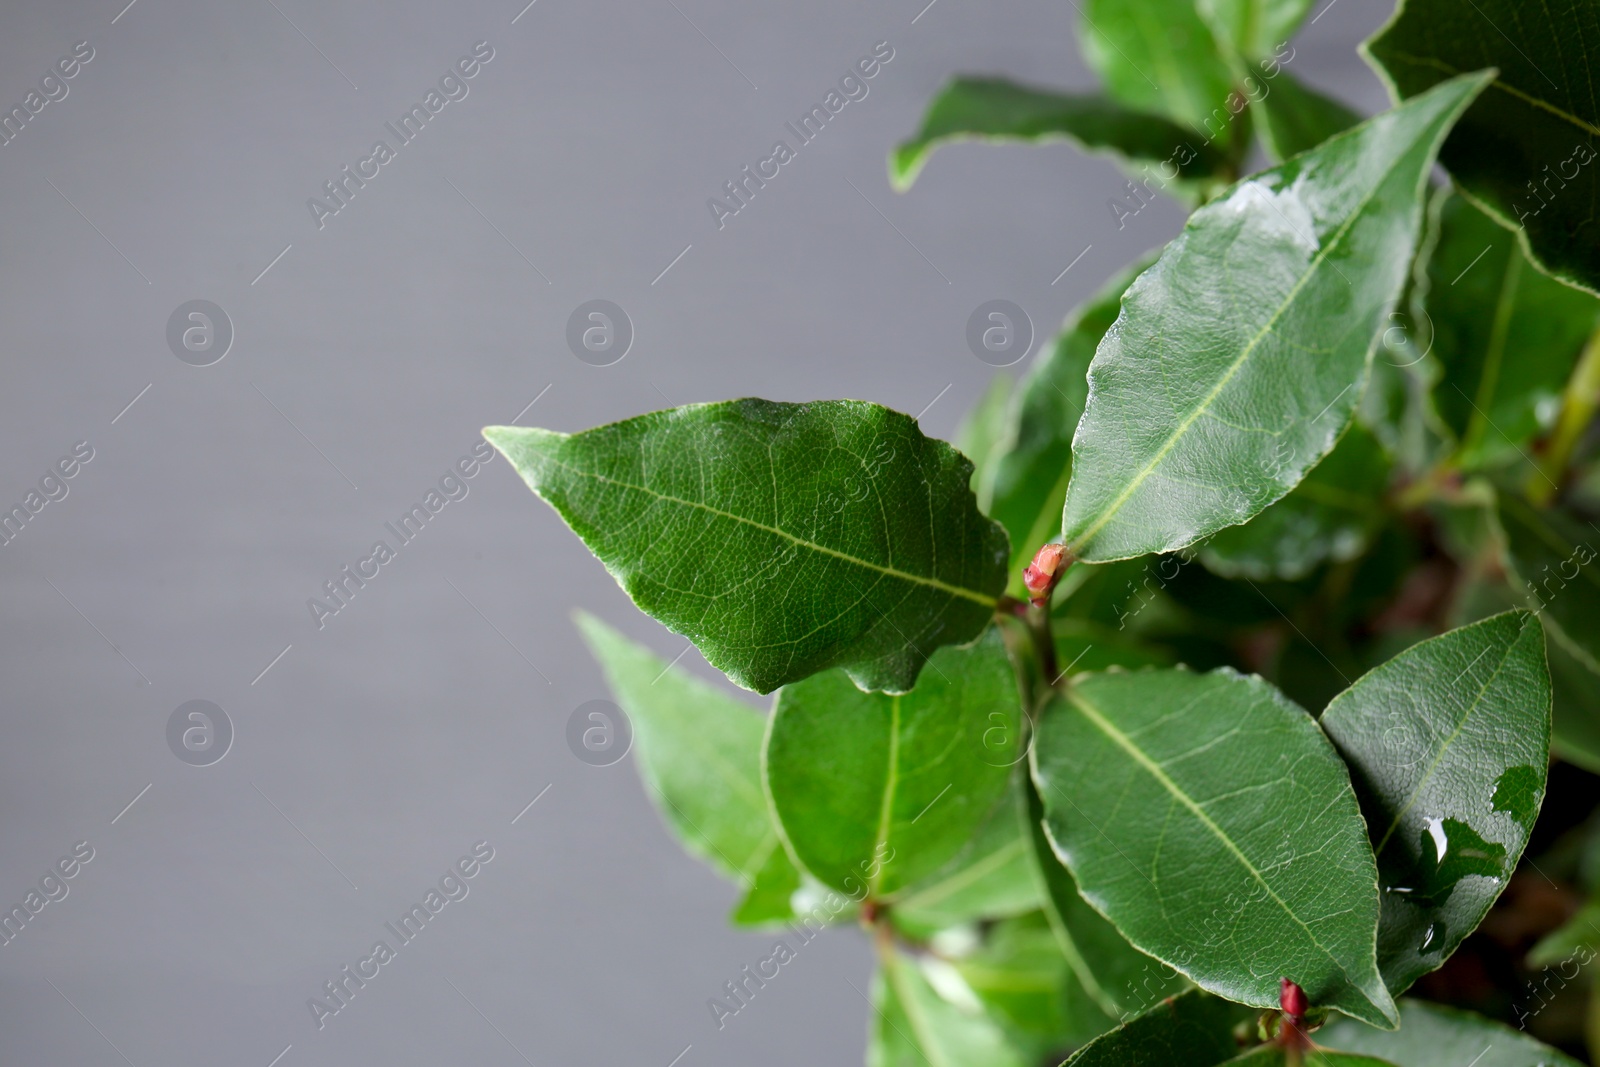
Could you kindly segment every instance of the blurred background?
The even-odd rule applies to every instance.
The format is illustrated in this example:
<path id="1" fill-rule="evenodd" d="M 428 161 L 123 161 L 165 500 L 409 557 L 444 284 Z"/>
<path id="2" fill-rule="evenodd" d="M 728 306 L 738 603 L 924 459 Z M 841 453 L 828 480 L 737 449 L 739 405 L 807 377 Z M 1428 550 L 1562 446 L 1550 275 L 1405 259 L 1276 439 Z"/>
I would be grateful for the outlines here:
<path id="1" fill-rule="evenodd" d="M 8 342 L 0 404 L 0 505 L 37 511 L 0 550 L 6 617 L 0 748 L 0 905 L 37 911 L 0 950 L 0 1039 L 5 1063 L 304 1066 L 343 1064 L 800 1064 L 860 1062 L 868 1020 L 869 948 L 855 928 L 830 929 L 720 1031 L 705 1004 L 772 942 L 727 926 L 735 889 L 679 850 L 652 809 L 628 760 L 597 768 L 575 758 L 564 737 L 573 709 L 607 693 L 569 618 L 587 608 L 671 658 L 687 644 L 638 613 L 583 547 L 498 457 L 439 489 L 492 423 L 575 430 L 672 405 L 753 395 L 791 401 L 851 396 L 918 414 L 927 433 L 947 437 L 996 372 L 968 351 L 965 322 L 981 302 L 1004 298 L 1027 312 L 1039 343 L 1113 271 L 1176 234 L 1184 213 L 1164 199 L 1117 223 L 1121 172 L 1068 146 L 941 149 L 907 195 L 889 190 L 884 159 L 948 75 L 985 72 L 1082 92 L 1095 86 L 1077 51 L 1075 5 L 961 0 L 736 4 L 713 0 L 392 2 L 73 0 L 0 9 L 0 107 L 28 110 L 0 148 L 0 307 Z M 1387 106 L 1383 88 L 1353 49 L 1388 16 L 1389 0 L 1322 0 L 1295 45 L 1294 74 L 1367 114 Z M 493 851 L 469 887 L 320 1029 L 308 1005 L 480 841 Z M 705 202 L 752 165 L 880 41 L 893 51 L 869 87 L 721 228 Z M 599 367 L 568 348 L 568 318 L 592 299 L 619 306 L 633 334 L 624 358 Z M 397 556 L 320 622 L 307 605 L 383 539 Z M 26 896 L 81 841 L 92 851 L 58 900 Z M 408 544 L 386 530 L 433 490 L 444 503 Z M 433 89 L 443 104 L 408 144 L 389 130 Z M 362 185 L 348 178 L 381 139 L 398 148 Z M 75 476 L 27 497 L 76 448 Z M 37 87 L 77 45 L 75 76 Z M 677 667 L 714 675 L 691 648 Z M 464 57 L 476 73 L 440 84 Z"/>

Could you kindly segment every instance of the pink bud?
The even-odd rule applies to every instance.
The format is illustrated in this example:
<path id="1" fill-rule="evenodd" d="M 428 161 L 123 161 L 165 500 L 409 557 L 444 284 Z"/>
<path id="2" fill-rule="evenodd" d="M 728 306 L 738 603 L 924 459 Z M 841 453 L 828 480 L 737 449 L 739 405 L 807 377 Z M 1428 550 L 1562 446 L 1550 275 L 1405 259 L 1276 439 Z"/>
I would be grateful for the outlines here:
<path id="1" fill-rule="evenodd" d="M 1067 560 L 1065 546 L 1058 543 L 1049 543 L 1041 547 L 1023 573 L 1023 580 L 1031 601 L 1036 606 L 1043 607 L 1047 602 L 1061 571 L 1064 570 L 1063 559 Z"/>
<path id="2" fill-rule="evenodd" d="M 1295 1020 L 1303 1019 L 1309 1008 L 1308 1002 L 1304 992 L 1296 983 L 1284 977 L 1281 981 L 1280 994 L 1280 1005 L 1283 1012 Z"/>

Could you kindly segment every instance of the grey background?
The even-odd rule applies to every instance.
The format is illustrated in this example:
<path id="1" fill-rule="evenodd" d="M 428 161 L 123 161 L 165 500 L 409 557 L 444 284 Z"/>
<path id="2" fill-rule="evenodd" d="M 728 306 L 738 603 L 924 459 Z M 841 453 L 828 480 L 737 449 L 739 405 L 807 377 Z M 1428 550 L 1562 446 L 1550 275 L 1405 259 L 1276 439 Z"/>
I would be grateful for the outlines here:
<path id="1" fill-rule="evenodd" d="M 1105 203 L 1124 183 L 1114 166 L 1066 147 L 944 149 L 907 196 L 888 190 L 883 157 L 951 72 L 993 72 L 1084 91 L 1095 83 L 1077 55 L 1074 5 L 963 0 L 791 4 L 672 0 L 552 0 L 467 3 L 144 0 L 5 5 L 0 17 L 0 100 L 8 109 L 80 39 L 96 56 L 0 156 L 0 313 L 7 347 L 0 415 L 0 503 L 11 506 L 80 439 L 96 456 L 0 555 L 6 617 L 0 781 L 0 903 L 14 904 L 75 841 L 90 841 L 96 857 L 0 955 L 0 1060 L 8 1064 L 432 1064 L 597 1064 L 700 1065 L 858 1063 L 868 1022 L 869 948 L 853 928 L 828 932 L 719 1033 L 704 1003 L 771 941 L 725 925 L 734 889 L 678 850 L 650 807 L 630 763 L 590 768 L 570 755 L 562 735 L 571 709 L 606 693 L 568 618 L 575 605 L 589 608 L 672 657 L 685 643 L 638 613 L 575 539 L 498 458 L 322 630 L 305 601 L 361 555 L 479 439 L 542 394 L 522 422 L 571 431 L 664 406 L 753 394 L 783 400 L 859 397 L 918 413 L 927 432 L 946 437 L 994 373 L 965 349 L 964 322 L 979 302 L 1003 296 L 1028 310 L 1041 339 L 1113 270 L 1174 235 L 1183 215 L 1163 200 L 1117 229 Z M 463 901 L 451 905 L 320 1032 L 305 1004 L 475 842 L 497 850 Z M 719 233 L 704 204 L 881 39 L 896 51 L 870 87 Z M 496 51 L 469 89 L 319 231 L 304 204 L 481 39 Z M 1388 14 L 1384 0 L 1334 0 L 1300 36 L 1291 71 L 1367 112 L 1384 106 L 1383 89 L 1351 49 Z M 571 309 L 600 296 L 626 308 L 637 334 L 627 359 L 604 369 L 581 364 L 563 343 Z M 168 314 L 195 297 L 226 308 L 237 334 L 227 358 L 205 369 L 180 363 L 164 341 Z M 166 746 L 167 717 L 189 699 L 215 700 L 233 719 L 234 748 L 213 767 L 186 766 Z M 710 671 L 692 651 L 679 669 Z"/>

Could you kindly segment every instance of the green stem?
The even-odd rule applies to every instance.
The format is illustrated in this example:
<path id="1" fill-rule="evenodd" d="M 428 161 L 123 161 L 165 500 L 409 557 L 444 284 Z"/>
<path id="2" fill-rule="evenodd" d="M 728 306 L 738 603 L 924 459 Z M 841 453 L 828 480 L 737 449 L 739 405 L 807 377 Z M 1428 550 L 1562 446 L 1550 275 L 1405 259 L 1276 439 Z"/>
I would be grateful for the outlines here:
<path id="1" fill-rule="evenodd" d="M 1536 505 L 1545 506 L 1552 501 L 1564 479 L 1573 454 L 1600 407 L 1600 328 L 1590 338 L 1567 384 L 1556 426 L 1539 464 L 1540 469 L 1526 486 L 1527 497 Z"/>

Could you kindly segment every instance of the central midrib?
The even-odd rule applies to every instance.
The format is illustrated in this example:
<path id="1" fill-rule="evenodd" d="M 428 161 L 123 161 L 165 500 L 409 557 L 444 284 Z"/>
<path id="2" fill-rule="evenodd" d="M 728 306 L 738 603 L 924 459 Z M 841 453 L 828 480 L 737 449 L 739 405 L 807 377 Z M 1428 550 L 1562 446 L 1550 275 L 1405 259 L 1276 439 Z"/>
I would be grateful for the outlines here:
<path id="1" fill-rule="evenodd" d="M 898 579 L 932 588 L 973 601 L 992 609 L 996 604 L 996 599 L 966 588 L 949 584 L 935 578 L 917 575 L 862 559 L 810 541 L 778 528 L 701 503 L 658 492 L 648 487 L 604 476 L 545 455 L 541 458 L 580 477 L 639 492 L 663 501 L 703 510 L 711 514 L 779 536 L 798 546 Z"/>
<path id="2" fill-rule="evenodd" d="M 881 801 L 878 825 L 872 859 L 877 862 L 877 867 L 870 881 L 870 896 L 877 897 L 887 863 L 881 854 L 891 832 L 893 805 L 898 786 L 901 695 L 892 695 L 891 700 L 889 742 L 886 778 Z"/>
<path id="3" fill-rule="evenodd" d="M 1357 990 L 1366 993 L 1332 952 L 1324 946 L 1310 928 L 1277 893 L 1225 832 L 1152 760 L 1127 737 L 1107 720 L 1101 712 L 1074 690 L 1068 695 L 1071 701 L 1097 728 L 1122 749 L 1184 806 L 1213 834 L 1279 906 L 1306 934 L 1310 940 Z"/>

